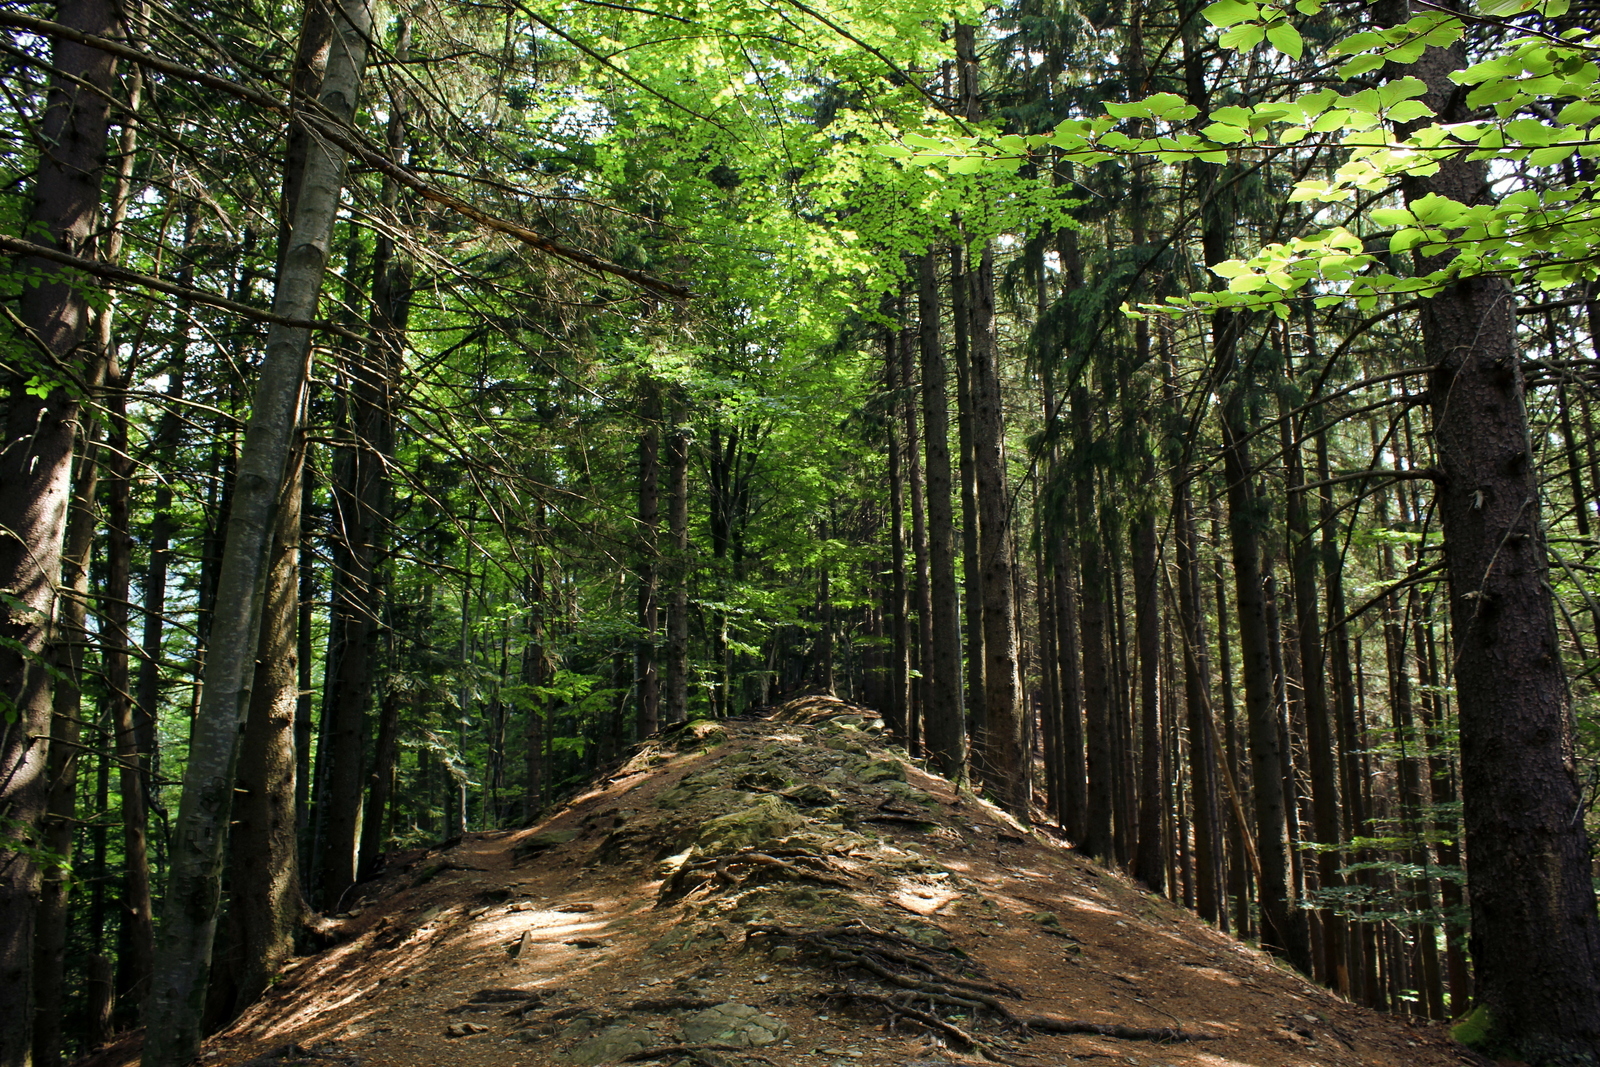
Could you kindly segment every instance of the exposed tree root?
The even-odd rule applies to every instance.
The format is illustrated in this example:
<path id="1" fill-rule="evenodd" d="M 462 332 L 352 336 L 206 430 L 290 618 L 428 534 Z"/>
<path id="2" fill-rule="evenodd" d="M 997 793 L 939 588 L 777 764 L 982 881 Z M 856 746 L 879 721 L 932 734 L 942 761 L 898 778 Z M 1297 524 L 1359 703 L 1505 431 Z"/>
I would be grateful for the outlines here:
<path id="1" fill-rule="evenodd" d="M 825 994 L 829 999 L 845 1002 L 853 1000 L 882 1006 L 889 1012 L 891 1028 L 898 1020 L 909 1020 L 984 1055 L 1007 1063 L 993 1046 L 938 1015 L 938 1006 L 963 1009 L 977 1015 L 986 1010 L 996 1015 L 1003 1025 L 1017 1029 L 1059 1034 L 1085 1034 L 1129 1040 L 1168 1042 L 1216 1040 L 1217 1036 L 1174 1027 L 1148 1028 L 1062 1019 L 1051 1016 L 1018 1014 L 998 998 L 1021 999 L 1021 993 L 1007 986 L 950 974 L 923 957 L 933 951 L 895 933 L 876 930 L 865 922 L 855 921 L 814 931 L 797 931 L 774 924 L 748 926 L 745 937 L 783 938 L 807 946 L 826 959 L 845 968 L 853 968 L 907 992 L 891 995 L 857 988 L 841 989 Z"/>
<path id="2" fill-rule="evenodd" d="M 1088 1034 L 1127 1040 L 1151 1041 L 1164 1043 L 1219 1040 L 1221 1036 L 1200 1032 L 1187 1031 L 1177 1028 L 1141 1028 L 1117 1024 L 1105 1024 L 1061 1019 L 1048 1016 L 1026 1016 L 1016 1019 L 1020 1024 L 1031 1029 L 1049 1033 L 1068 1034 Z"/>
<path id="3" fill-rule="evenodd" d="M 856 990 L 841 990 L 825 995 L 837 1001 L 860 1001 L 877 1004 L 888 1010 L 890 1030 L 902 1019 L 913 1021 L 931 1032 L 938 1033 L 952 1040 L 961 1051 L 976 1052 L 995 1062 L 1013 1064 L 998 1048 L 935 1014 L 912 1006 L 910 996 L 892 997 L 880 994 Z"/>
<path id="4" fill-rule="evenodd" d="M 810 851 L 794 849 L 747 849 L 728 855 L 711 857 L 686 864 L 671 876 L 661 891 L 658 907 L 664 906 L 708 885 L 730 888 L 743 888 L 764 875 L 846 889 L 856 888 L 852 883 L 833 877 L 827 872 L 833 869 L 825 857 Z"/>

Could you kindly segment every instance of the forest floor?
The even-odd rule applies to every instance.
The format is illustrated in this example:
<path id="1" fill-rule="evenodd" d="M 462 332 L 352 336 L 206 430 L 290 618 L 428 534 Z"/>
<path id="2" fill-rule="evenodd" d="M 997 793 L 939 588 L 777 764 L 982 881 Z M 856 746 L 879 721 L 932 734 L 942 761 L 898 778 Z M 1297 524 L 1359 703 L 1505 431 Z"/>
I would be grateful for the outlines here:
<path id="1" fill-rule="evenodd" d="M 1453 1043 L 1444 1027 L 1368 1011 L 1341 1000 L 1179 908 L 918 767 L 882 740 L 872 713 L 823 696 L 790 702 L 769 719 L 697 724 L 668 732 L 538 825 L 514 832 L 474 834 L 444 849 L 397 855 L 350 910 L 341 945 L 296 962 L 266 997 L 206 1046 L 205 1067 L 387 1067 L 508 1067 L 623 1062 L 692 1067 L 930 1067 L 981 1062 L 1208 1067 L 1430 1067 L 1483 1062 Z M 1129 1028 L 1122 1037 L 1083 1031 L 1094 1026 Z"/>

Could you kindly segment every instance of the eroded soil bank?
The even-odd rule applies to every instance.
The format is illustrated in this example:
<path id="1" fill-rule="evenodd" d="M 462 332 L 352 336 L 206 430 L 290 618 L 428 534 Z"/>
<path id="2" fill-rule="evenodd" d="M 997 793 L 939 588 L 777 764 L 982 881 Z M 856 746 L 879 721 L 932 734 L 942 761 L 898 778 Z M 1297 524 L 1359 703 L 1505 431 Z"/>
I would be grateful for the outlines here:
<path id="1" fill-rule="evenodd" d="M 1181 910 L 921 769 L 883 742 L 871 712 L 815 696 L 787 704 L 770 720 L 696 724 L 646 744 L 628 764 L 533 828 L 472 836 L 447 849 L 399 856 L 353 907 L 341 945 L 293 966 L 268 996 L 207 1046 L 207 1065 L 358 1062 L 366 1067 L 496 1067 L 623 1062 L 694 1067 L 927 1067 L 961 1061 L 1060 1064 L 1430 1067 L 1476 1062 L 1438 1027 L 1365 1011 L 1313 986 Z"/>

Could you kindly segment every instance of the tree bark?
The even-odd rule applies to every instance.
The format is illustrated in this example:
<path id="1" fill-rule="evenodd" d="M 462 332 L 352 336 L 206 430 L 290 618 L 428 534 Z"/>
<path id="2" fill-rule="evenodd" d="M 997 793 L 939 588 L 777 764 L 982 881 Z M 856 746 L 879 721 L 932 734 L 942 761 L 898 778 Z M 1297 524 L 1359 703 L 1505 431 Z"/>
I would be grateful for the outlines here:
<path id="1" fill-rule="evenodd" d="M 644 382 L 640 387 L 642 394 L 640 415 L 642 427 L 638 442 L 638 481 L 637 616 L 640 635 L 635 647 L 635 683 L 638 694 L 638 733 L 643 736 L 652 735 L 659 729 L 661 689 L 656 650 L 659 639 L 659 542 L 660 436 L 661 410 L 658 387 L 654 383 Z"/>
<path id="2" fill-rule="evenodd" d="M 145 747 L 131 691 L 129 609 L 132 553 L 131 496 L 133 467 L 126 410 L 128 380 L 114 357 L 107 360 L 111 386 L 108 397 L 107 508 L 104 595 L 101 613 L 101 656 L 107 691 L 106 700 L 115 734 L 124 847 L 120 930 L 122 950 L 118 960 L 118 991 L 128 1004 L 142 1004 L 148 993 L 153 964 L 154 928 L 148 836 L 149 800 L 146 789 L 149 754 Z"/>
<path id="3" fill-rule="evenodd" d="M 901 376 L 901 408 L 905 432 L 904 449 L 911 519 L 912 571 L 908 585 L 912 611 L 916 619 L 913 660 L 918 675 L 913 684 L 915 714 L 908 717 L 908 752 L 921 755 L 928 711 L 929 679 L 932 642 L 932 623 L 929 559 L 929 540 L 919 418 L 918 389 L 916 382 L 917 349 L 930 343 L 920 319 L 923 308 L 919 279 L 918 315 L 919 319 L 918 342 L 914 347 L 909 329 L 902 332 L 899 349 Z M 934 319 L 932 344 L 937 345 L 937 318 Z"/>
<path id="4" fill-rule="evenodd" d="M 1082 844 L 1085 851 L 1103 861 L 1113 859 L 1113 787 L 1111 701 L 1111 679 L 1106 647 L 1106 603 L 1108 592 L 1095 501 L 1095 480 L 1092 466 L 1086 460 L 1077 466 L 1076 512 L 1079 568 L 1082 598 L 1079 613 L 1086 743 L 1086 794 Z M 1072 409 L 1079 453 L 1085 456 L 1094 437 L 1088 386 L 1081 381 L 1072 387 Z"/>
<path id="5" fill-rule="evenodd" d="M 19 317 L 26 335 L 15 340 L 16 366 L 0 376 L 0 530 L 0 587 L 9 592 L 0 620 L 0 808 L 6 815 L 0 834 L 0 1067 L 24 1067 L 32 1058 L 34 913 L 40 894 L 40 870 L 30 851 L 8 846 L 35 843 L 47 800 L 47 769 L 53 690 L 44 657 L 57 604 L 79 405 L 75 390 L 61 383 L 83 373 L 77 350 L 88 333 L 87 295 L 62 268 L 43 261 L 24 260 L 22 270 L 39 272 L 39 282 L 22 290 Z M 114 60 L 106 53 L 61 39 L 52 42 L 52 75 L 38 129 L 40 142 L 53 148 L 40 154 L 28 224 L 41 243 L 73 255 L 90 255 L 104 172 Z M 76 30 L 107 37 L 117 32 L 117 8 L 107 0 L 60 0 L 55 20 Z M 35 376 L 51 388 L 29 390 Z"/>
<path id="6" fill-rule="evenodd" d="M 919 315 L 923 413 L 927 466 L 930 650 L 926 665 L 925 738 L 928 751 L 942 774 L 953 780 L 965 774 L 966 738 L 962 694 L 959 598 L 955 570 L 956 549 L 953 510 L 946 367 L 940 336 L 936 254 L 930 250 L 919 260 Z"/>
<path id="7" fill-rule="evenodd" d="M 970 289 L 965 250 L 959 240 L 951 248 L 952 338 L 957 387 L 958 470 L 961 483 L 961 546 L 962 580 L 958 592 L 962 599 L 961 623 L 964 648 L 964 703 L 970 759 L 972 747 L 981 740 L 985 696 L 982 615 L 982 572 L 978 543 L 980 520 L 977 503 L 973 456 L 972 411 L 970 381 Z"/>
<path id="8" fill-rule="evenodd" d="M 232 500 L 201 703 L 193 732 L 177 822 L 154 982 L 147 1012 L 146 1067 L 183 1067 L 196 1057 L 220 893 L 221 864 L 231 812 L 241 733 L 248 708 L 265 581 L 269 570 L 275 509 L 284 480 L 306 383 L 310 337 L 306 329 L 273 326 L 269 331 Z M 291 229 L 291 246 L 278 280 L 273 312 L 300 321 L 314 319 L 344 178 L 344 155 L 324 140 L 310 147 Z M 353 118 L 371 30 L 371 12 L 363 0 L 346 0 L 340 6 L 335 37 L 319 99 L 324 112 L 347 124 Z"/>
<path id="9" fill-rule="evenodd" d="M 982 741 L 984 774 L 1003 808 L 1019 818 L 1027 818 L 1031 792 L 1031 770 L 1024 741 L 1024 719 L 1021 701 L 1012 563 L 1010 498 L 1007 478 L 998 344 L 995 337 L 992 250 L 985 245 L 978 270 L 972 275 L 972 375 L 974 461 L 980 514 L 985 666 L 985 723 Z"/>
<path id="10" fill-rule="evenodd" d="M 1229 529 L 1234 572 L 1253 789 L 1256 851 L 1261 867 L 1258 889 L 1263 944 L 1308 975 L 1311 970 L 1310 947 L 1305 924 L 1296 917 L 1290 895 L 1289 831 L 1284 799 L 1284 761 L 1280 743 L 1280 708 L 1276 698 L 1267 587 L 1261 563 L 1260 518 L 1243 409 L 1245 400 L 1237 394 L 1227 402 L 1223 419 L 1225 475 L 1228 481 Z M 1232 330 L 1234 320 L 1217 324 L 1219 335 Z M 1218 341 L 1232 348 L 1232 341 Z"/>
<path id="11" fill-rule="evenodd" d="M 242 745 L 230 847 L 230 891 L 229 922 L 233 951 L 231 1003 L 217 1005 L 231 1019 L 255 1001 L 266 989 L 293 951 L 295 931 L 308 909 L 301 894 L 297 852 L 295 803 L 297 768 L 294 724 L 299 685 L 298 652 L 298 591 L 303 459 L 303 446 L 296 451 L 278 506 L 255 670 Z"/>
<path id="12" fill-rule="evenodd" d="M 1133 873 L 1152 893 L 1165 892 L 1166 857 L 1172 852 L 1165 828 L 1163 757 L 1164 711 L 1160 697 L 1161 622 L 1159 615 L 1159 554 L 1155 515 L 1148 511 L 1136 520 L 1133 568 L 1135 624 L 1139 674 L 1140 712 L 1138 835 Z M 1147 473 L 1154 478 L 1153 462 Z"/>
<path id="13" fill-rule="evenodd" d="M 1478 998 L 1489 1016 L 1491 1048 L 1533 1063 L 1586 1064 L 1600 1061 L 1600 935 L 1572 732 L 1572 710 L 1555 626 L 1535 464 L 1532 456 L 1511 293 L 1498 276 L 1460 280 L 1424 302 L 1421 315 L 1438 470 L 1437 504 L 1444 538 L 1455 654 L 1454 675 L 1460 719 L 1463 812 Z M 1430 47 L 1414 64 L 1391 68 L 1392 76 L 1417 76 L 1429 87 L 1424 99 L 1441 123 L 1472 117 L 1450 75 L 1466 63 L 1463 49 Z M 1471 207 L 1492 196 L 1485 163 L 1452 156 L 1430 176 L 1404 180 L 1406 203 L 1437 194 Z M 1409 4 L 1393 1 L 1374 12 L 1380 24 L 1394 24 L 1407 16 Z M 1444 266 L 1445 257 L 1418 257 L 1422 271 Z"/>
<path id="14" fill-rule="evenodd" d="M 885 709 L 887 727 L 903 744 L 909 736 L 911 717 L 916 713 L 911 694 L 910 670 L 911 640 L 909 595 L 906 568 L 904 505 L 905 495 L 904 456 L 900 433 L 896 398 L 900 389 L 900 361 L 897 350 L 902 337 L 895 324 L 898 320 L 898 309 L 892 298 L 885 295 L 882 306 L 891 323 L 884 331 L 885 387 L 888 395 L 887 440 L 887 470 L 889 479 L 890 541 L 890 573 L 887 589 L 890 599 L 887 612 L 892 630 L 889 707 Z"/>
<path id="15" fill-rule="evenodd" d="M 670 547 L 669 563 L 670 583 L 667 617 L 667 657 L 663 715 L 668 724 L 684 722 L 688 716 L 688 648 L 689 638 L 688 593 L 689 549 L 688 511 L 689 429 L 685 424 L 686 412 L 681 404 L 675 404 L 667 445 L 669 494 L 668 519 Z"/>
<path id="16" fill-rule="evenodd" d="M 35 1023 L 32 1060 L 37 1067 L 54 1067 L 62 1060 L 66 962 L 69 939 L 68 897 L 71 886 L 70 866 L 77 823 L 77 770 L 82 730 L 82 686 L 84 653 L 90 637 L 87 627 L 90 558 L 97 524 L 95 503 L 101 449 L 96 435 L 89 436 L 78 460 L 62 555 L 61 601 L 50 652 L 51 662 L 62 678 L 54 687 L 48 770 L 49 790 L 47 812 L 41 824 L 40 845 L 50 856 L 60 858 L 43 869 L 35 948 Z"/>

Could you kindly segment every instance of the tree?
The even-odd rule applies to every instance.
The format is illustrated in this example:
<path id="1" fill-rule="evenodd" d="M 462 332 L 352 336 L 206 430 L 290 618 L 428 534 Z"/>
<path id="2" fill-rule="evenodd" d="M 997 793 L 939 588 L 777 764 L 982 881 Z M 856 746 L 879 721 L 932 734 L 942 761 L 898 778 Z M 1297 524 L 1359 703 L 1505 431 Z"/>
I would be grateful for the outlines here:
<path id="1" fill-rule="evenodd" d="M 45 652 L 57 606 L 74 453 L 87 366 L 78 349 L 90 335 L 90 294 L 81 280 L 56 263 L 34 259 L 21 263 L 25 279 L 2 374 L 4 442 L 0 447 L 0 587 L 5 592 L 0 623 L 0 927 L 0 1066 L 21 1067 L 32 1060 L 33 934 L 40 887 L 39 826 L 46 802 L 53 683 Z M 96 214 L 101 201 L 115 60 L 105 52 L 59 37 L 52 41 L 52 75 L 38 127 L 42 141 L 57 148 L 40 156 L 32 185 L 32 203 L 26 219 L 30 234 L 50 248 L 76 256 L 92 255 Z M 80 33 L 111 35 L 119 24 L 115 5 L 101 0 L 64 0 L 57 12 L 58 23 Z"/>
<path id="2" fill-rule="evenodd" d="M 307 327 L 276 325 L 269 330 L 231 506 L 202 702 L 196 719 L 177 822 L 154 981 L 146 1017 L 148 1037 L 142 1061 L 149 1067 L 182 1067 L 198 1053 L 211 952 L 219 909 L 221 872 L 239 754 L 241 729 L 247 718 L 266 577 L 270 570 L 274 522 L 303 402 L 310 336 Z M 344 182 L 345 150 L 323 139 L 310 146 L 290 225 L 291 248 L 283 261 L 274 298 L 274 313 L 286 320 L 309 321 L 315 314 Z M 333 122 L 349 124 L 353 120 L 372 27 L 372 13 L 365 0 L 349 0 L 337 9 L 331 49 L 318 100 Z"/>

